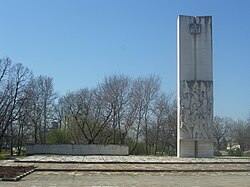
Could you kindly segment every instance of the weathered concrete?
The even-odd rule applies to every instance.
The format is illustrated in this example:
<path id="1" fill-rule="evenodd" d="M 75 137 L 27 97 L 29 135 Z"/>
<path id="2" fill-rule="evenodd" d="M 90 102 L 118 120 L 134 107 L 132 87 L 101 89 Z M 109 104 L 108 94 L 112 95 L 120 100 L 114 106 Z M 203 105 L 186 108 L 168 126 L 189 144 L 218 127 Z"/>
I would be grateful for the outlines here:
<path id="1" fill-rule="evenodd" d="M 129 150 L 127 146 L 111 145 L 100 145 L 92 144 L 88 145 L 78 144 L 29 144 L 27 145 L 26 146 L 26 155 L 41 154 L 49 154 L 70 155 L 127 155 L 129 154 Z"/>
<path id="2" fill-rule="evenodd" d="M 232 158 L 228 157 L 224 158 L 185 158 L 167 157 L 145 156 L 77 156 L 55 155 L 34 155 L 24 158 L 20 158 L 18 162 L 11 160 L 6 160 L 0 161 L 0 166 L 28 166 L 32 165 L 36 167 L 36 171 L 83 171 L 114 172 L 182 172 L 250 172 L 250 158 Z"/>
<path id="3" fill-rule="evenodd" d="M 250 157 L 231 157 L 227 156 L 225 157 L 203 158 L 181 158 L 166 156 L 137 156 L 133 155 L 127 156 L 103 156 L 105 155 L 98 156 L 94 155 L 90 156 L 85 156 L 53 155 L 33 155 L 31 156 L 16 158 L 15 163 L 17 163 L 16 161 L 24 163 L 80 163 L 85 163 L 83 164 L 90 163 L 129 163 L 134 164 L 138 163 L 147 164 L 147 163 L 152 164 L 163 164 L 167 163 L 172 164 L 178 163 L 176 164 L 198 164 L 202 163 L 207 164 L 214 164 L 218 163 L 222 164 L 235 164 L 239 163 L 244 164 L 250 164 Z M 7 165 L 14 160 L 1 160 L 0 165 Z"/>
<path id="4" fill-rule="evenodd" d="M 211 128 L 212 130 L 213 114 L 213 81 L 212 58 L 212 16 L 206 16 L 196 17 L 190 16 L 178 16 L 178 32 L 177 36 L 178 54 L 178 94 L 177 98 L 178 106 L 178 117 L 177 140 L 177 157 L 213 157 L 213 146 Z"/>
<path id="5" fill-rule="evenodd" d="M 29 175 L 18 182 L 6 182 L 0 183 L 0 187 L 28 187 L 26 186 L 35 187 L 61 186 L 66 187 L 78 186 L 91 187 L 102 187 L 107 186 L 112 187 L 127 186 L 146 187 L 144 186 L 151 187 L 151 186 L 158 187 L 166 186 L 170 187 L 177 186 L 179 187 L 183 186 L 197 186 L 195 187 L 204 186 L 218 186 L 222 187 L 223 186 L 232 187 L 237 186 L 246 187 L 250 185 L 250 180 L 249 173 L 182 173 L 131 173 L 121 172 L 117 173 L 107 172 L 103 173 L 97 172 L 36 172 Z"/>
<path id="6" fill-rule="evenodd" d="M 77 156 L 55 155 L 32 155 L 34 156 L 22 157 L 19 158 L 25 162 L 15 162 L 12 160 L 0 160 L 0 165 L 7 166 L 16 165 L 33 165 L 37 167 L 37 171 L 23 178 L 18 182 L 0 182 L 0 186 L 80 186 L 249 186 L 250 180 L 250 158 L 243 157 L 193 158 L 185 158 L 150 156 Z M 37 161 L 48 161 L 48 163 L 35 163 Z M 75 161 L 80 163 L 69 164 L 68 161 Z M 54 161 L 67 163 L 50 163 Z M 28 162 L 24 161 L 35 161 L 34 163 Z M 127 162 L 122 164 L 117 162 Z M 115 162 L 111 163 L 107 164 L 107 162 Z"/>

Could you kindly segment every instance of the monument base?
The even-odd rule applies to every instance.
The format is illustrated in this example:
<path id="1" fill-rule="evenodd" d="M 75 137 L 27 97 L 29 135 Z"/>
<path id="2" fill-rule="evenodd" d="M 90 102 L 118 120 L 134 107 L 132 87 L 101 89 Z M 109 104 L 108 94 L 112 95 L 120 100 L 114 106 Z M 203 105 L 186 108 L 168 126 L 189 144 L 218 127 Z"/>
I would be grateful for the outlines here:
<path id="1" fill-rule="evenodd" d="M 204 158 L 213 157 L 214 155 L 213 146 L 213 142 L 210 140 L 203 140 L 197 139 L 199 140 L 193 139 L 179 139 L 179 144 L 177 152 L 177 157 L 183 157 L 200 158 Z"/>

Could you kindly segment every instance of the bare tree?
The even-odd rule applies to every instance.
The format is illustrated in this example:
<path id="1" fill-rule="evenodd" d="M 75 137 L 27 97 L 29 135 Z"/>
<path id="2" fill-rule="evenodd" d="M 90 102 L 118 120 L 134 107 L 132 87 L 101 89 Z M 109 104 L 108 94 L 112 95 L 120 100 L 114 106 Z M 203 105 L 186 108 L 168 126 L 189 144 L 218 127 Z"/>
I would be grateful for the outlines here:
<path id="1" fill-rule="evenodd" d="M 146 154 L 148 154 L 148 121 L 150 117 L 152 114 L 152 105 L 157 97 L 160 87 L 160 78 L 154 75 L 150 76 L 145 78 L 139 78 L 134 81 L 132 85 L 132 90 L 131 101 L 133 102 L 133 106 L 136 110 L 136 117 L 137 115 L 136 123 L 134 127 L 135 133 L 135 144 L 133 148 L 132 149 L 132 154 L 135 150 L 137 145 L 143 129 L 144 129 L 144 135 L 146 150 Z"/>
<path id="2" fill-rule="evenodd" d="M 216 147 L 217 147 L 217 150 L 221 150 L 222 144 L 224 139 L 224 143 L 227 138 L 228 138 L 230 126 L 231 126 L 233 122 L 232 119 L 228 118 L 224 118 L 217 116 L 214 117 L 213 128 L 213 135 Z"/>
<path id="3" fill-rule="evenodd" d="M 14 139 L 14 134 L 13 123 L 19 118 L 21 114 L 21 110 L 24 104 L 27 99 L 25 93 L 26 84 L 29 80 L 31 76 L 30 71 L 21 64 L 14 64 L 13 66 L 11 61 L 8 57 L 0 60 L 0 67 L 1 73 L 0 81 L 1 85 L 0 92 L 0 129 L 0 138 L 1 142 L 7 130 L 8 130 L 10 139 L 10 144 L 12 149 Z M 13 153 L 11 148 L 11 155 Z"/>
<path id="4" fill-rule="evenodd" d="M 113 142 L 111 143 L 116 144 L 124 144 L 125 139 L 127 132 L 126 123 L 124 123 L 124 121 L 126 117 L 125 115 L 127 107 L 127 104 L 129 100 L 130 83 L 130 79 L 128 77 L 120 75 L 114 75 L 105 78 L 104 83 L 100 85 L 100 89 L 104 90 L 103 91 L 104 97 L 107 103 L 107 106 L 111 108 L 112 113 L 111 118 Z"/>
<path id="5" fill-rule="evenodd" d="M 2 140 L 5 134 L 7 129 L 10 125 L 13 120 L 12 116 L 13 108 L 13 100 L 12 96 L 13 86 L 12 88 L 13 83 L 9 80 L 11 72 L 12 64 L 11 60 L 8 58 L 2 58 L 4 59 L 0 59 L 0 142 L 2 142 Z M 1 150 L 1 146 L 0 144 L 0 148 Z"/>
<path id="6" fill-rule="evenodd" d="M 13 78 L 12 82 L 14 83 L 13 86 L 14 90 L 13 95 L 13 111 L 12 116 L 13 114 L 13 120 L 10 127 L 11 127 L 11 154 L 13 154 L 12 149 L 14 137 L 13 132 L 13 122 L 16 121 L 20 121 L 20 120 L 26 113 L 22 112 L 24 111 L 23 109 L 28 98 L 27 99 L 26 91 L 26 87 L 31 77 L 31 73 L 28 68 L 26 68 L 21 64 L 17 64 L 13 66 L 13 72 L 12 74 Z M 21 137 L 23 134 L 23 124 L 17 123 L 18 125 L 18 133 Z M 19 147 L 22 145 L 22 141 L 20 140 L 18 141 Z"/>
<path id="7" fill-rule="evenodd" d="M 149 153 L 148 148 L 148 122 L 152 113 L 152 109 L 154 102 L 158 95 L 158 93 L 160 89 L 160 81 L 159 77 L 152 75 L 145 79 L 145 92 L 144 96 L 145 102 L 144 108 L 145 114 L 144 114 L 145 132 L 145 138 L 146 154 L 148 154 Z"/>
<path id="8" fill-rule="evenodd" d="M 50 122 L 53 120 L 53 112 L 55 100 L 57 97 L 54 91 L 53 83 L 53 79 L 49 77 L 44 76 L 40 76 L 32 79 L 29 85 L 28 96 L 29 94 L 29 103 L 30 111 L 29 117 L 34 128 L 34 139 L 35 143 L 45 143 L 46 141 L 46 134 L 48 130 Z"/>
<path id="9" fill-rule="evenodd" d="M 12 61 L 8 58 L 4 58 L 6 59 L 1 59 L 0 63 L 1 69 L 1 75 L 0 82 L 1 80 L 0 97 L 0 134 L 0 141 L 8 131 L 7 135 L 10 139 L 11 150 L 11 154 L 13 154 L 12 149 L 13 144 L 16 137 L 14 135 L 14 122 L 18 120 L 22 117 L 22 110 L 27 99 L 25 92 L 26 86 L 31 76 L 31 72 L 21 64 L 16 64 L 12 65 Z"/>
<path id="10" fill-rule="evenodd" d="M 243 121 L 238 120 L 240 121 L 238 121 L 234 123 L 232 128 L 231 135 L 233 139 L 234 142 L 239 144 L 240 145 L 240 149 L 243 154 L 246 149 L 246 148 L 250 146 L 250 124 L 247 123 Z"/>
<path id="11" fill-rule="evenodd" d="M 67 103 L 65 103 L 65 101 L 63 97 L 60 97 L 58 100 L 57 104 L 54 106 L 55 116 L 55 120 L 59 123 L 58 128 L 63 129 L 65 130 L 69 128 L 69 118 L 70 114 L 68 113 L 70 113 L 67 109 Z"/>
<path id="12" fill-rule="evenodd" d="M 167 95 L 164 93 L 163 93 L 158 97 L 157 97 L 156 101 L 154 104 L 153 112 L 154 116 L 152 120 L 151 126 L 149 132 L 151 138 L 149 139 L 151 140 L 150 143 L 151 144 L 154 146 L 154 154 L 156 155 L 157 151 L 158 153 L 159 144 L 161 145 L 164 141 L 162 143 L 162 140 L 167 139 L 167 135 L 169 134 L 165 134 L 164 135 L 163 130 L 168 129 L 169 131 L 171 126 L 169 126 L 168 121 L 171 114 L 172 104 L 172 94 Z"/>
<path id="13" fill-rule="evenodd" d="M 162 153 L 165 152 L 169 155 L 171 154 L 175 154 L 176 153 L 177 139 L 177 109 L 176 102 L 174 99 L 171 103 L 170 108 L 167 119 L 166 123 L 162 128 L 160 132 L 160 140 L 162 149 Z"/>
<path id="14" fill-rule="evenodd" d="M 93 90 L 83 89 L 77 92 L 69 94 L 64 98 L 67 105 L 68 111 L 70 112 L 71 122 L 71 126 L 77 125 L 77 128 L 73 127 L 79 130 L 85 139 L 88 144 L 98 143 L 100 141 L 100 137 L 106 126 L 110 123 L 112 110 L 108 108 L 103 97 L 102 90 L 97 89 Z"/>

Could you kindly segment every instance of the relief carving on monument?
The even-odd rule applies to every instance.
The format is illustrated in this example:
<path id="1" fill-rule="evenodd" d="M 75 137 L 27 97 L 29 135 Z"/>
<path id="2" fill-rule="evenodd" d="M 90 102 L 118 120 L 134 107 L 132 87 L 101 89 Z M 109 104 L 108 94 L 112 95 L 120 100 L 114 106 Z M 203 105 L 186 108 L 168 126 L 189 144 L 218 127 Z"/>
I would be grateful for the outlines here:
<path id="1" fill-rule="evenodd" d="M 213 86 L 212 81 L 182 81 L 182 85 L 180 105 L 181 105 L 180 116 L 181 123 L 180 124 L 180 137 L 183 139 L 211 139 L 211 129 L 213 114 L 212 115 L 213 109 Z"/>
<path id="2" fill-rule="evenodd" d="M 200 30 L 201 28 L 201 24 L 198 22 L 200 22 L 198 18 L 194 18 L 194 22 L 191 24 L 190 25 L 190 33 L 193 34 L 198 34 L 202 31 Z"/>

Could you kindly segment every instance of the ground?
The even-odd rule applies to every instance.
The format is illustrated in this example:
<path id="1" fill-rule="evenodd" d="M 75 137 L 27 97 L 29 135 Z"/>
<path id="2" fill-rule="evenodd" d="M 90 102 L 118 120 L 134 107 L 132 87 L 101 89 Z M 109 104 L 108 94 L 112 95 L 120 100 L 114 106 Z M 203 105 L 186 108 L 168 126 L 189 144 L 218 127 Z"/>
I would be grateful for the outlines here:
<path id="1" fill-rule="evenodd" d="M 238 158 L 232 157 L 199 159 L 168 157 L 136 156 L 76 156 L 42 155 L 36 155 L 14 160 L 6 160 L 0 161 L 0 166 L 28 166 L 35 165 L 36 171 L 16 182 L 12 182 L 0 181 L 0 187 L 9 187 L 16 186 L 21 187 L 28 186 L 32 187 L 53 186 L 128 186 L 197 186 L 250 186 L 250 158 Z"/>
<path id="2" fill-rule="evenodd" d="M 145 172 L 141 173 L 128 173 L 124 172 L 120 173 L 98 172 L 35 172 L 23 178 L 20 182 L 8 182 L 0 183 L 0 187 L 46 187 L 50 186 L 57 187 L 69 187 L 73 186 L 96 187 L 104 187 L 110 186 L 114 187 L 133 186 L 139 187 L 152 186 L 160 186 L 183 187 L 190 186 L 194 187 L 227 186 L 236 186 L 245 187 L 250 186 L 250 174 L 245 172 L 241 173 L 232 173 L 234 172 L 226 173 L 195 173 L 197 172 L 191 173 L 149 173 Z"/>

